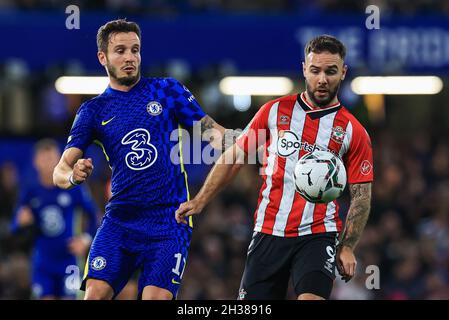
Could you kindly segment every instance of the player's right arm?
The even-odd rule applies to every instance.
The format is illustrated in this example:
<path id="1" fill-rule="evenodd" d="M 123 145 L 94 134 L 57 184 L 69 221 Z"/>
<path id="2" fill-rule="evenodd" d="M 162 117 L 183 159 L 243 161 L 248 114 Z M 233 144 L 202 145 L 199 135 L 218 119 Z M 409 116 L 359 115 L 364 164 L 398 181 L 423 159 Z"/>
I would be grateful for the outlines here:
<path id="1" fill-rule="evenodd" d="M 75 117 L 67 142 L 65 149 L 58 164 L 53 171 L 53 181 L 55 185 L 63 189 L 68 189 L 85 181 L 92 172 L 93 168 L 92 159 L 83 159 L 83 153 L 92 142 L 94 140 L 95 130 L 95 113 L 98 108 L 95 104 L 93 99 L 81 105 Z"/>
<path id="2" fill-rule="evenodd" d="M 192 215 L 201 213 L 203 209 L 216 195 L 219 191 L 232 181 L 232 180 L 244 164 L 245 160 L 245 152 L 236 144 L 226 150 L 219 158 L 209 173 L 204 184 L 193 200 L 182 203 L 175 213 L 175 216 L 178 223 L 187 223 L 187 218 Z"/>
<path id="3" fill-rule="evenodd" d="M 82 183 L 89 177 L 93 170 L 92 158 L 82 159 L 83 154 L 82 150 L 75 147 L 72 147 L 65 150 L 58 164 L 55 168 L 53 174 L 53 181 L 55 185 L 63 189 L 68 189 L 74 186 Z"/>

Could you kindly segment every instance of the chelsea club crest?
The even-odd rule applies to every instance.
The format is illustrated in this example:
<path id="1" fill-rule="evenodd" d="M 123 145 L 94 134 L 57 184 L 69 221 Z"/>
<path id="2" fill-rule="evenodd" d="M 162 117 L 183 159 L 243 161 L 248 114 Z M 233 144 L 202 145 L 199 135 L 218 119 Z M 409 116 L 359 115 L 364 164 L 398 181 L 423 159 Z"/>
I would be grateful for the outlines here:
<path id="1" fill-rule="evenodd" d="M 147 107 L 147 111 L 150 115 L 155 116 L 159 115 L 162 111 L 162 106 L 159 102 L 155 101 L 152 101 L 148 103 L 146 109 Z"/>

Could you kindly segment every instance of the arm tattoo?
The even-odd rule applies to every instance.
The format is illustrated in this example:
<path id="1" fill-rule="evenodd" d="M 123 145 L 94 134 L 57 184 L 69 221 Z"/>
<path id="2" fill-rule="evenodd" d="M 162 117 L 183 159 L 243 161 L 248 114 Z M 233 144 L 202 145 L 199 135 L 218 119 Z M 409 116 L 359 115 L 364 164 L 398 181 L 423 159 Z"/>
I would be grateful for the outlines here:
<path id="1" fill-rule="evenodd" d="M 222 152 L 223 152 L 228 148 L 234 144 L 236 142 L 237 138 L 240 133 L 238 130 L 229 129 L 225 129 L 224 136 L 222 140 Z"/>
<path id="2" fill-rule="evenodd" d="M 370 209 L 371 195 L 371 183 L 364 183 L 360 184 L 353 184 L 349 186 L 351 199 L 350 206 L 347 216 L 344 230 L 341 236 L 341 246 L 347 246 L 354 249 L 362 233 L 368 219 Z"/>
<path id="3" fill-rule="evenodd" d="M 209 130 L 214 128 L 215 121 L 209 116 L 207 115 L 201 119 L 201 136 L 204 137 L 205 137 L 205 132 Z M 209 143 L 212 143 L 214 140 L 214 135 L 209 133 L 208 135 L 207 133 L 207 138 L 209 141 Z"/>
<path id="4" fill-rule="evenodd" d="M 217 139 L 217 150 L 219 147 L 221 145 L 221 151 L 224 152 L 228 148 L 234 144 L 237 138 L 241 131 L 229 129 L 225 129 L 223 135 L 223 136 L 215 134 L 219 131 L 214 134 L 207 135 L 207 138 L 211 144 L 213 142 Z M 201 132 L 202 136 L 207 130 L 213 129 L 216 123 L 210 116 L 206 115 L 201 121 Z M 221 138 L 221 144 L 219 142 Z"/>
<path id="5" fill-rule="evenodd" d="M 202 135 L 206 130 L 212 129 L 214 126 L 215 121 L 209 116 L 206 115 L 202 120 L 201 118 L 201 131 Z"/>

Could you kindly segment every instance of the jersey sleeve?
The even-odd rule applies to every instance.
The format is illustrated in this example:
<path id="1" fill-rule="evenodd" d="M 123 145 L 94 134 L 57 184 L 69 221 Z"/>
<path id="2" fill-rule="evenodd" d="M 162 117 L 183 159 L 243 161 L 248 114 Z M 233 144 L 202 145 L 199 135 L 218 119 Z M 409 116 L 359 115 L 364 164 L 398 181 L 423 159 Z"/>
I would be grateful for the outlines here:
<path id="1" fill-rule="evenodd" d="M 97 215 L 98 209 L 89 191 L 85 185 L 80 185 L 79 190 L 80 204 L 83 210 L 87 214 L 88 222 L 88 226 L 85 232 L 89 233 L 93 238 L 97 230 Z"/>
<path id="2" fill-rule="evenodd" d="M 83 104 L 82 104 L 77 113 L 73 122 L 67 142 L 65 149 L 75 147 L 85 151 L 94 139 L 94 112 L 93 105 L 88 102 Z"/>
<path id="3" fill-rule="evenodd" d="M 274 102 L 268 102 L 260 108 L 253 118 L 237 139 L 236 142 L 237 144 L 245 153 L 250 154 L 256 151 L 258 147 L 264 144 L 267 140 L 269 136 L 268 118 L 271 107 Z"/>
<path id="4" fill-rule="evenodd" d="M 345 157 L 345 163 L 347 171 L 348 183 L 353 184 L 359 183 L 372 182 L 374 178 L 373 169 L 373 157 L 371 141 L 369 136 L 365 129 L 358 123 L 353 125 L 353 132 L 348 152 Z"/>
<path id="5" fill-rule="evenodd" d="M 195 121 L 199 121 L 206 115 L 197 101 L 191 92 L 183 85 L 175 79 L 169 77 L 168 81 L 170 84 L 170 94 L 174 101 L 175 113 L 176 117 L 180 123 L 184 126 L 188 127 L 192 127 Z"/>

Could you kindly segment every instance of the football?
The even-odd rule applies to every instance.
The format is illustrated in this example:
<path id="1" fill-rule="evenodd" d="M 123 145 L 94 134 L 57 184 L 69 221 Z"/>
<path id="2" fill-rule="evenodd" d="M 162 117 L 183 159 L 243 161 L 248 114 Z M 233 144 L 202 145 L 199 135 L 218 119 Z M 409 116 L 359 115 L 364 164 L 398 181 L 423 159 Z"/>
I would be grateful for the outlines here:
<path id="1" fill-rule="evenodd" d="M 317 203 L 328 203 L 338 198 L 342 194 L 347 182 L 346 170 L 342 161 L 340 158 L 328 151 L 316 150 L 301 157 L 295 166 L 294 172 L 294 176 L 296 191 L 305 199 L 310 202 Z"/>

